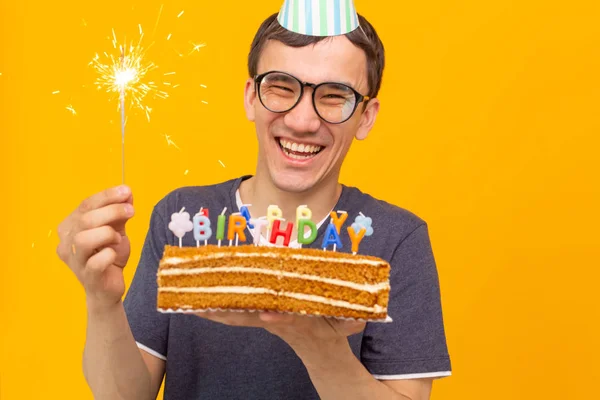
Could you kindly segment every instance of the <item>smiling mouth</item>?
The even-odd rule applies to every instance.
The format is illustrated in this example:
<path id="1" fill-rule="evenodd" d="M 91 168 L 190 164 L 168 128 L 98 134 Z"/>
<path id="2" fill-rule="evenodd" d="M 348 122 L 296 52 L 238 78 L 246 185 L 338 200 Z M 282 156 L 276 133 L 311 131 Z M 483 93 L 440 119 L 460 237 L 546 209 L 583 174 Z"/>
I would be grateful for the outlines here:
<path id="1" fill-rule="evenodd" d="M 292 159 L 301 160 L 307 160 L 313 158 L 323 150 L 324 146 L 315 145 L 309 144 L 305 144 L 291 141 L 281 138 L 276 138 L 277 141 L 284 154 L 288 157 Z"/>

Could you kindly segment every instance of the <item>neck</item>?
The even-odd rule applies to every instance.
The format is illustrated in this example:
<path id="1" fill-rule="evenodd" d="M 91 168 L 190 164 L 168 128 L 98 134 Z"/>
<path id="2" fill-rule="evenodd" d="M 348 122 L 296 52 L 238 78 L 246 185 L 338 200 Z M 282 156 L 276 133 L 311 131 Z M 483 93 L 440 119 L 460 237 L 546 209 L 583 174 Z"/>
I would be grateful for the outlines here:
<path id="1" fill-rule="evenodd" d="M 255 176 L 243 182 L 240 187 L 240 195 L 243 202 L 252 205 L 249 209 L 253 217 L 266 216 L 268 205 L 276 205 L 283 211 L 283 217 L 287 221 L 295 222 L 296 218 L 296 208 L 301 205 L 307 205 L 311 210 L 313 215 L 312 219 L 315 223 L 326 217 L 335 205 L 340 197 L 342 188 L 335 178 L 330 182 L 324 181 L 304 192 L 289 192 L 281 190 L 274 185 L 266 173 L 261 173 L 258 170 Z"/>

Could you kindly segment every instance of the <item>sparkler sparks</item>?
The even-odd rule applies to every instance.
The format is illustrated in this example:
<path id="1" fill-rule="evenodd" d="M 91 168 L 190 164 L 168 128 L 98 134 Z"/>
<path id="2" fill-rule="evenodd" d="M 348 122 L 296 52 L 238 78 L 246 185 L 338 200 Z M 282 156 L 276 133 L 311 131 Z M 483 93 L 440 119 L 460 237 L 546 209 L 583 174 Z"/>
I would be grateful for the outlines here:
<path id="1" fill-rule="evenodd" d="M 126 118 L 125 113 L 127 101 L 128 109 L 138 109 L 143 111 L 149 121 L 152 110 L 147 103 L 152 99 L 165 99 L 169 97 L 167 90 L 181 86 L 174 81 L 164 81 L 159 78 L 149 78 L 158 67 L 155 63 L 148 59 L 147 53 L 154 43 L 153 41 L 158 35 L 164 42 L 165 36 L 157 31 L 163 10 L 163 5 L 161 5 L 154 27 L 150 34 L 152 43 L 148 46 L 142 45 L 145 34 L 142 24 L 138 24 L 139 38 L 132 41 L 118 41 L 114 29 L 108 39 L 112 44 L 112 49 L 104 52 L 99 51 L 89 64 L 97 74 L 95 85 L 98 90 L 109 94 L 111 100 L 117 101 L 121 119 L 122 151 L 122 160 L 123 182 L 125 182 L 125 134 Z M 190 41 L 192 47 L 191 54 L 206 46 L 206 43 L 198 44 Z M 168 146 L 172 146 L 181 151 L 181 150 L 168 134 L 164 134 Z M 168 46 L 180 57 L 185 56 L 170 45 L 171 41 Z M 164 76 L 173 76 L 177 73 L 174 71 L 160 74 Z M 77 114 L 70 103 L 67 108 L 74 115 Z M 185 11 L 181 10 L 176 16 L 177 20 L 182 17 Z M 170 41 L 173 33 L 168 33 L 165 41 Z"/>
<path id="2" fill-rule="evenodd" d="M 155 97 L 164 99 L 168 97 L 168 93 L 159 89 L 155 83 L 145 81 L 147 74 L 157 68 L 154 63 L 146 60 L 146 50 L 142 45 L 144 34 L 141 24 L 139 26 L 140 37 L 137 43 L 132 42 L 128 45 L 118 43 L 114 29 L 112 31 L 112 47 L 119 50 L 119 57 L 104 51 L 105 59 L 101 59 L 97 53 L 90 64 L 99 75 L 95 83 L 98 89 L 108 93 L 119 99 L 118 108 L 121 113 L 122 157 L 122 179 L 125 183 L 125 126 L 126 122 L 125 113 L 125 103 L 127 97 L 132 107 L 140 109 L 144 111 L 149 122 L 152 109 L 143 103 L 147 96 L 153 93 Z"/>
<path id="3" fill-rule="evenodd" d="M 181 150 L 175 143 L 171 138 L 171 136 L 167 134 L 164 134 L 164 136 L 167 142 L 168 146 L 172 146 L 176 148 L 181 151 Z"/>
<path id="4" fill-rule="evenodd" d="M 72 115 L 77 115 L 77 112 L 76 111 L 70 103 L 66 108 L 66 109 L 72 113 Z"/>
<path id="5" fill-rule="evenodd" d="M 147 108 L 144 104 L 144 100 L 148 95 L 152 94 L 159 98 L 165 99 L 169 96 L 167 92 L 158 89 L 158 86 L 153 82 L 145 82 L 146 75 L 157 68 L 154 63 L 146 60 L 146 49 L 141 46 L 144 35 L 140 25 L 140 38 L 137 44 L 132 43 L 128 46 L 118 44 L 113 29 L 113 37 L 112 42 L 115 49 L 119 48 L 119 57 L 112 54 L 104 53 L 106 59 L 102 59 L 97 53 L 91 63 L 92 67 L 99 75 L 96 81 L 97 88 L 117 97 L 128 97 L 132 106 L 148 112 Z M 119 109 L 123 106 L 120 103 Z"/>
<path id="6" fill-rule="evenodd" d="M 200 48 L 202 48 L 206 46 L 206 43 L 196 44 L 192 42 L 189 43 L 191 43 L 193 47 L 189 54 L 187 55 L 191 55 L 194 51 L 199 52 Z"/>

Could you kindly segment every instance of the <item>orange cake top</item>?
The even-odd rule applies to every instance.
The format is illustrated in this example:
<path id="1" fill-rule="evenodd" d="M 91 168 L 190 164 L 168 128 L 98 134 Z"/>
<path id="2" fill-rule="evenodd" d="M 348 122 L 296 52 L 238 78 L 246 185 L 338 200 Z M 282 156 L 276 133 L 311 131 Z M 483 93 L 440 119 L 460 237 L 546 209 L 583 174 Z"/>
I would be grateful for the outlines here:
<path id="1" fill-rule="evenodd" d="M 250 245 L 228 246 L 224 246 L 208 245 L 196 247 L 182 247 L 166 245 L 163 255 L 163 260 L 171 258 L 182 258 L 201 257 L 205 255 L 208 257 L 217 253 L 221 254 L 225 257 L 247 254 L 254 254 L 268 256 L 275 254 L 283 258 L 309 258 L 318 257 L 322 259 L 326 259 L 340 261 L 347 261 L 353 263 L 362 263 L 377 267 L 389 267 L 389 263 L 381 258 L 373 256 L 357 254 L 355 255 L 346 253 L 307 248 L 273 247 L 267 247 Z"/>

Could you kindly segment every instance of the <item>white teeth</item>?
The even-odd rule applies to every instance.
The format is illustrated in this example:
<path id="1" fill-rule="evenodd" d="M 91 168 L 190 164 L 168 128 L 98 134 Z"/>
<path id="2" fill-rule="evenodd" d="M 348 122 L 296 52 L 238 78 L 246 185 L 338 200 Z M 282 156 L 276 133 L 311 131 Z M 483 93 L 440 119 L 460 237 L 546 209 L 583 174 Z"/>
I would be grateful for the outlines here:
<path id="1" fill-rule="evenodd" d="M 292 158 L 293 159 L 303 160 L 306 159 L 313 157 L 313 155 L 298 155 L 291 153 L 286 153 L 288 157 Z"/>
<path id="2" fill-rule="evenodd" d="M 280 138 L 280 144 L 283 148 L 291 151 L 304 153 L 307 155 L 298 155 L 294 158 L 302 159 L 306 158 L 311 157 L 323 148 L 320 146 L 305 144 L 301 144 L 293 142 L 288 141 Z M 287 152 L 285 153 L 290 155 Z"/>

